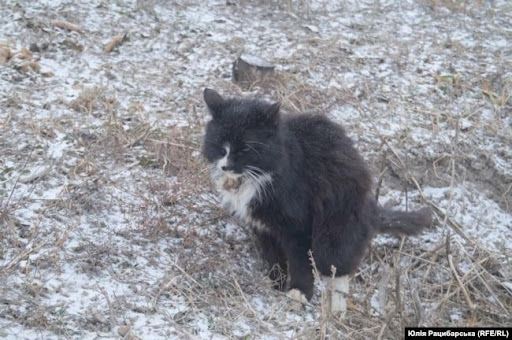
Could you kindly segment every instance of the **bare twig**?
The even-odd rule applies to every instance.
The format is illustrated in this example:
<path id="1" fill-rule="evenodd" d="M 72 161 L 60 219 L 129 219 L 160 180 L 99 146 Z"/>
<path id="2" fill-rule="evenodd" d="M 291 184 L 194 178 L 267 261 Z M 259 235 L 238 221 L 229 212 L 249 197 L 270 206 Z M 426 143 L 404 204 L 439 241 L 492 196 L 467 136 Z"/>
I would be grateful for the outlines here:
<path id="1" fill-rule="evenodd" d="M 466 300 L 466 302 L 470 310 L 473 311 L 477 308 L 476 307 L 473 303 L 468 293 L 461 280 L 453 263 L 452 254 L 448 255 L 448 259 L 452 273 L 456 280 Z"/>
<path id="2" fill-rule="evenodd" d="M 112 329 L 116 326 L 115 313 L 114 309 L 111 302 L 108 294 L 103 287 L 99 286 L 98 287 L 105 298 L 109 309 L 109 315 L 110 325 Z"/>
<path id="3" fill-rule="evenodd" d="M 274 329 L 265 322 L 260 318 L 258 313 L 256 312 L 252 306 L 252 305 L 247 299 L 244 293 L 235 277 L 233 277 L 233 281 L 237 289 L 245 303 L 245 304 L 250 311 L 254 316 L 258 322 L 262 325 L 269 331 L 280 338 L 282 337 L 279 333 L 275 332 Z"/>

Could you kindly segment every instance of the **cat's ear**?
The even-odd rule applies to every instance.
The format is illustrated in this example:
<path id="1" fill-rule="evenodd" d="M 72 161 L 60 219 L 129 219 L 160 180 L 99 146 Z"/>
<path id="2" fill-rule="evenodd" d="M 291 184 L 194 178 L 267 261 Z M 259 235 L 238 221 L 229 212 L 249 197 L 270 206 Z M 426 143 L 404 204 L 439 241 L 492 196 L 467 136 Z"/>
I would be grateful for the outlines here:
<path id="1" fill-rule="evenodd" d="M 205 87 L 204 94 L 204 100 L 208 107 L 213 117 L 213 118 L 217 118 L 224 107 L 226 101 L 223 99 L 221 95 L 214 90 L 206 88 Z"/>
<path id="2" fill-rule="evenodd" d="M 265 117 L 266 122 L 274 125 L 278 125 L 277 124 L 279 120 L 279 112 L 281 104 L 280 102 L 278 102 L 271 104 L 265 111 Z"/>

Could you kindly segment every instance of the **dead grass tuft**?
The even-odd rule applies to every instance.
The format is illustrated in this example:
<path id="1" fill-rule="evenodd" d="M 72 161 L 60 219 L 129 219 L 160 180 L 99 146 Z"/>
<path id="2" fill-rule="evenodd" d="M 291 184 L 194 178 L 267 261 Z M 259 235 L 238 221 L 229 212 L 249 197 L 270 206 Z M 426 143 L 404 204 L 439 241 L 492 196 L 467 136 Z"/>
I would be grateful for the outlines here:
<path id="1" fill-rule="evenodd" d="M 260 96 L 267 96 L 280 101 L 284 110 L 293 113 L 310 113 L 325 114 L 337 103 L 347 100 L 348 93 L 330 88 L 330 89 L 321 88 L 304 82 L 302 77 L 296 74 L 284 71 L 277 71 L 272 74 L 268 75 L 261 79 L 257 80 L 248 86 L 246 90 L 254 91 Z"/>
<path id="2" fill-rule="evenodd" d="M 100 112 L 111 114 L 115 111 L 118 105 L 117 99 L 113 96 L 107 95 L 107 89 L 100 87 L 91 87 L 83 89 L 76 99 L 72 100 L 69 104 L 69 107 L 77 112 L 91 114 L 95 113 Z"/>
<path id="3" fill-rule="evenodd" d="M 486 96 L 492 103 L 500 107 L 504 107 L 509 104 L 512 96 L 512 81 L 507 84 L 504 84 L 501 89 L 495 91 L 490 84 L 486 81 L 482 81 L 482 85 L 481 86 L 482 90 L 482 94 Z"/>
<path id="4" fill-rule="evenodd" d="M 437 11 L 441 8 L 445 8 L 451 11 L 467 14 L 471 14 L 472 12 L 481 11 L 483 7 L 485 7 L 488 1 L 484 0 L 475 0 L 471 1 L 457 0 L 421 0 L 425 1 L 426 5 L 432 9 Z"/>
<path id="5" fill-rule="evenodd" d="M 11 54 L 9 62 L 13 65 L 14 68 L 24 73 L 31 71 L 40 72 L 40 66 L 38 62 L 34 57 L 32 52 L 28 49 L 26 47 L 22 47 L 20 50 Z"/>
<path id="6" fill-rule="evenodd" d="M 461 74 L 457 73 L 458 74 L 444 74 L 435 76 L 436 86 L 445 94 L 451 97 L 459 97 L 463 94 L 465 84 Z"/>
<path id="7" fill-rule="evenodd" d="M 0 41 L 0 65 L 6 63 L 11 57 L 12 56 L 9 44 L 8 43 L 4 41 Z"/>
<path id="8" fill-rule="evenodd" d="M 51 22 L 52 26 L 62 29 L 79 33 L 84 33 L 84 32 L 83 28 L 78 25 L 66 21 L 60 20 L 54 20 Z"/>
<path id="9" fill-rule="evenodd" d="M 118 47 L 122 44 L 127 40 L 127 35 L 126 33 L 123 35 L 117 35 L 113 37 L 104 45 L 103 50 L 105 53 L 109 53 L 113 51 L 114 49 Z"/>
<path id="10" fill-rule="evenodd" d="M 256 334 L 278 338 L 315 339 L 402 339 L 404 326 L 488 326 L 510 324 L 512 316 L 510 249 L 487 249 L 467 234 L 467 219 L 456 220 L 451 212 L 422 196 L 421 186 L 442 184 L 450 196 L 457 183 L 474 184 L 484 176 L 508 206 L 511 188 L 509 176 L 497 174 L 483 148 L 486 135 L 496 142 L 508 141 L 505 117 L 510 108 L 510 82 L 500 71 L 502 56 L 476 49 L 456 60 L 433 49 L 422 53 L 422 46 L 436 45 L 439 39 L 424 29 L 430 24 L 419 17 L 411 35 L 423 34 L 424 41 L 397 42 L 400 51 L 390 61 L 372 57 L 366 47 L 386 55 L 388 42 L 377 41 L 382 23 L 410 24 L 407 14 L 393 13 L 407 8 L 425 11 L 412 3 L 396 6 L 359 6 L 351 11 L 364 21 L 347 19 L 339 37 L 323 29 L 327 17 L 320 16 L 287 27 L 286 35 L 300 40 L 286 60 L 275 61 L 282 67 L 274 77 L 251 84 L 248 89 L 255 95 L 279 99 L 286 111 L 326 114 L 334 104 L 335 110 L 368 111 L 369 115 L 346 122 L 368 153 L 385 151 L 380 177 L 383 191 L 410 186 L 420 193 L 415 199 L 431 206 L 436 215 L 434 239 L 426 238 L 377 240 L 352 281 L 348 315 L 343 321 L 326 314 L 326 290 L 317 290 L 313 301 L 294 310 L 285 295 L 270 288 L 248 230 L 221 210 L 210 186 L 208 167 L 200 156 L 204 116 L 193 111 L 202 105 L 190 93 L 204 82 L 204 70 L 218 80 L 223 75 L 220 64 L 245 44 L 244 38 L 224 44 L 180 19 L 171 28 L 161 27 L 152 2 L 137 1 L 137 9 L 147 11 L 139 19 L 156 18 L 139 32 L 144 39 L 132 42 L 114 64 L 105 66 L 129 84 L 136 85 L 123 94 L 122 103 L 134 103 L 125 110 L 109 87 L 83 88 L 78 98 L 68 103 L 56 100 L 46 106 L 46 95 L 60 89 L 60 75 L 50 81 L 20 74 L 10 67 L 12 91 L 1 103 L 10 113 L 1 119 L 3 155 L 0 183 L 8 191 L 0 208 L 0 313 L 9 324 L 0 333 L 24 331 L 71 338 L 110 331 L 109 336 L 137 337 L 137 332 L 169 338 L 198 338 L 199 327 L 228 338 L 252 338 Z M 80 74 L 81 65 L 76 58 L 87 58 L 92 51 L 72 41 L 79 34 L 60 31 L 57 35 L 68 38 L 60 43 L 54 39 L 56 29 L 48 30 L 48 20 L 30 19 L 22 15 L 18 24 L 26 41 L 49 40 L 45 57 Z M 160 46 L 167 30 L 176 28 L 178 43 L 188 47 L 186 57 L 176 61 L 173 52 L 163 59 L 151 52 L 142 63 L 143 73 L 131 68 L 140 52 L 136 47 Z M 24 172 L 23 156 L 33 142 L 35 150 L 31 162 L 52 163 L 48 176 L 23 178 L 9 200 L 12 176 L 4 171 Z M 285 20 L 278 25 L 309 17 L 311 2 L 261 0 Z M 434 4 L 441 13 L 461 17 L 457 12 L 474 13 L 475 5 L 487 6 L 487 1 L 421 1 Z M 219 14 L 225 8 L 237 15 L 249 10 L 250 18 L 269 20 L 272 16 L 259 17 L 255 5 L 246 1 L 229 1 L 212 12 Z M 185 113 L 192 127 L 165 127 L 169 121 L 152 124 L 143 117 L 157 118 L 169 112 L 168 119 Z M 479 46 L 498 32 L 492 25 L 467 27 Z M 274 27 L 261 27 L 251 32 L 242 24 L 239 36 L 273 37 Z M 95 18 L 111 11 L 109 4 L 99 7 L 77 6 L 78 14 L 99 10 Z M 418 95 L 394 76 L 403 76 L 404 83 L 426 85 L 429 92 Z M 53 146 L 65 148 L 64 158 L 50 161 L 47 150 Z M 476 78 L 492 63 L 497 66 L 496 77 Z M 441 74 L 426 64 L 461 66 Z M 221 84 L 230 94 L 243 93 L 237 86 L 227 81 Z M 445 22 L 433 22 L 432 32 L 450 31 Z M 183 62 L 196 57 L 202 68 L 183 68 Z M 406 125 L 399 133 L 386 129 L 412 121 L 414 136 Z M 38 54 L 22 52 L 20 61 L 37 60 Z M 436 143 L 436 134 L 446 137 L 452 148 Z M 197 52 L 215 52 L 206 64 Z M 478 114 L 481 107 L 489 109 L 489 123 Z M 110 22 L 98 26 L 99 32 L 113 31 Z M 414 74 L 415 61 L 422 65 L 421 77 Z M 415 153 L 414 166 L 409 163 L 405 151 Z M 66 311 L 69 298 L 81 303 Z M 493 157 L 505 158 L 493 143 Z M 433 54 L 440 58 L 422 62 L 421 57 Z M 211 48 L 203 50 L 202 38 L 212 42 Z M 85 81 L 92 83 L 102 77 L 87 75 Z M 56 116 L 50 121 L 40 120 L 40 114 Z M 429 139 L 425 145 L 415 141 L 415 137 Z M 432 135 L 420 133 L 422 123 Z M 382 63 L 391 73 L 378 72 Z M 442 94 L 440 103 L 430 90 Z M 187 2 L 171 9 L 195 5 Z M 158 90 L 168 85 L 167 95 Z M 69 49 L 84 50 L 82 56 Z M 173 47 L 176 40 L 163 41 Z M 468 111 L 457 110 L 467 104 Z M 475 163 L 480 169 L 472 174 Z"/>

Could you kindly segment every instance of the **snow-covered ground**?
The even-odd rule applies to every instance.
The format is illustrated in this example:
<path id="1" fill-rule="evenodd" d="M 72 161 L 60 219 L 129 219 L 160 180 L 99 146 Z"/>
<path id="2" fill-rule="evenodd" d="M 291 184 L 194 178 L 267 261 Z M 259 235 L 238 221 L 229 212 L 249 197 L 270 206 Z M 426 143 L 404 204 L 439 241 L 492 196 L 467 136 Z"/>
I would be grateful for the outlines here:
<path id="1" fill-rule="evenodd" d="M 346 338 L 400 338 L 405 326 L 447 326 L 512 325 L 512 2 L 504 0 L 324 1 L 320 0 L 138 1 L 0 1 L 0 337 L 9 339 L 94 338 L 158 339 L 183 338 L 213 339 Z M 219 210 L 200 151 L 201 135 L 207 118 L 201 95 L 205 86 L 229 95 L 263 96 L 282 102 L 284 110 L 326 114 L 343 124 L 374 171 L 381 204 L 404 209 L 429 204 L 437 214 L 434 227 L 417 238 L 400 239 L 379 235 L 351 283 L 350 311 L 343 321 L 325 314 L 324 295 L 319 287 L 312 302 L 301 308 L 269 286 L 248 228 Z M 231 64 L 243 51 L 266 58 L 277 65 L 276 78 L 243 89 L 231 82 Z M 109 54 L 103 48 L 117 34 L 127 38 Z M 66 28 L 56 20 L 78 25 Z"/>

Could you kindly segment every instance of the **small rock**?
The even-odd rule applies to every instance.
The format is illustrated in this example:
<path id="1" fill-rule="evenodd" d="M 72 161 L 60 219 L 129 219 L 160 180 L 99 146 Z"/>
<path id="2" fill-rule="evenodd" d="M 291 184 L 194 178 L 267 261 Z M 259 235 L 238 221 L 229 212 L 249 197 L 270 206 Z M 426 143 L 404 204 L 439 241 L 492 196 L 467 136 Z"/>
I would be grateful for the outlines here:
<path id="1" fill-rule="evenodd" d="M 121 325 L 123 326 L 119 326 L 118 330 L 118 334 L 123 337 L 124 337 L 130 332 L 131 328 L 131 326 L 129 325 Z"/>
<path id="2" fill-rule="evenodd" d="M 31 43 L 29 46 L 29 50 L 32 52 L 40 52 L 40 47 L 35 43 Z"/>
<path id="3" fill-rule="evenodd" d="M 313 25 L 305 25 L 301 26 L 303 27 L 310 31 L 314 33 L 318 33 L 320 31 L 318 27 Z"/>
<path id="4" fill-rule="evenodd" d="M 275 65 L 266 59 L 261 57 L 244 53 L 233 62 L 232 67 L 232 78 L 235 83 L 242 84 L 246 85 L 251 84 L 258 80 L 261 80 L 270 75 L 274 73 Z"/>

